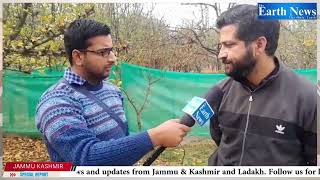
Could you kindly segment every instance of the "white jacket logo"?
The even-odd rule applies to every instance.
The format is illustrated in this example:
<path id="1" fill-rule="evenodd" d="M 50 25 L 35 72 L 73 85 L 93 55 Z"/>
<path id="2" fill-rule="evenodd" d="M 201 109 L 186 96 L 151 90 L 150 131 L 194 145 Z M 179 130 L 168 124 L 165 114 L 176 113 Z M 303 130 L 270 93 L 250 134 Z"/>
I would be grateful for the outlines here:
<path id="1" fill-rule="evenodd" d="M 286 127 L 284 127 L 281 125 L 276 125 L 276 129 L 275 132 L 280 134 L 284 134 L 284 132 L 283 132 L 285 128 Z"/>

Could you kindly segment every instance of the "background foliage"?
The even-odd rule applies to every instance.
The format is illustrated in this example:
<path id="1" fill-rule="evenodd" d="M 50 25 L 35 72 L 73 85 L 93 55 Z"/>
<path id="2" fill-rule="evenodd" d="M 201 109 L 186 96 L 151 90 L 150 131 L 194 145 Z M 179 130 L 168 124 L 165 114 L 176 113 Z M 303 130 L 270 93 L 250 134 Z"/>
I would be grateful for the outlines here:
<path id="1" fill-rule="evenodd" d="M 155 17 L 153 12 L 156 4 L 113 3 L 97 4 L 36 4 L 26 3 L 24 4 L 3 4 L 4 20 L 4 68 L 27 72 L 31 72 L 34 68 L 50 67 L 61 65 L 67 66 L 63 44 L 63 33 L 70 22 L 78 18 L 91 18 L 107 24 L 111 27 L 114 44 L 119 58 L 130 63 L 158 69 L 187 72 L 222 72 L 222 65 L 217 59 L 217 52 L 216 45 L 218 40 L 217 29 L 211 25 L 215 19 L 209 18 L 209 12 L 215 12 L 216 16 L 221 15 L 220 3 L 204 4 L 206 3 L 181 4 L 181 6 L 192 6 L 198 9 L 199 15 L 196 19 L 171 28 L 164 18 Z M 281 21 L 281 32 L 277 54 L 287 65 L 293 68 L 316 68 L 316 21 L 300 21 Z M 228 9 L 236 4 L 229 3 Z"/>

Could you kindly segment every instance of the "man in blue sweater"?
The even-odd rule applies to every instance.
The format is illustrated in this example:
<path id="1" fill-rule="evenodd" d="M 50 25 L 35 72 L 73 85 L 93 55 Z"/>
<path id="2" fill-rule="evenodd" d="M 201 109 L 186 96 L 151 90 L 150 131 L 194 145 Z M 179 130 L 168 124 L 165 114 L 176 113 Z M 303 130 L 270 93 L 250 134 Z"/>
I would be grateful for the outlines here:
<path id="1" fill-rule="evenodd" d="M 71 67 L 66 70 L 63 79 L 51 87 L 42 95 L 38 104 L 36 112 L 36 126 L 42 134 L 50 156 L 51 160 L 62 162 L 64 161 L 71 162 L 75 165 L 132 165 L 135 163 L 156 146 L 174 147 L 180 143 L 190 128 L 184 125 L 179 124 L 177 120 L 169 120 L 158 126 L 141 133 L 129 135 L 127 121 L 124 113 L 123 104 L 123 97 L 121 92 L 118 88 L 107 81 L 104 81 L 109 75 L 112 66 L 115 62 L 116 58 L 112 48 L 113 47 L 110 29 L 107 25 L 88 19 L 79 19 L 71 23 L 64 35 L 65 48 L 71 65 Z"/>

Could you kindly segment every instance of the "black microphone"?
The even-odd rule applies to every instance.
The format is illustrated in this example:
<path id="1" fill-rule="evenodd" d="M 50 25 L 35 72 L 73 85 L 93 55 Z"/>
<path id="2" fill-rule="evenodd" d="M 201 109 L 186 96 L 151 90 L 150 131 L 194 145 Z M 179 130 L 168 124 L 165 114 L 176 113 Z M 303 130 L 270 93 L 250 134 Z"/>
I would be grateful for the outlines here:
<path id="1" fill-rule="evenodd" d="M 204 97 L 204 98 L 215 113 L 217 113 L 219 109 L 220 104 L 222 100 L 223 95 L 223 91 L 217 86 L 213 86 L 209 91 Z M 150 166 L 158 157 L 166 148 L 166 147 L 161 146 L 153 152 L 153 153 L 143 164 L 143 166 Z M 183 114 L 185 115 L 181 118 L 180 123 L 185 125 L 189 127 L 191 127 L 195 124 L 195 120 L 189 115 L 187 114 Z"/>

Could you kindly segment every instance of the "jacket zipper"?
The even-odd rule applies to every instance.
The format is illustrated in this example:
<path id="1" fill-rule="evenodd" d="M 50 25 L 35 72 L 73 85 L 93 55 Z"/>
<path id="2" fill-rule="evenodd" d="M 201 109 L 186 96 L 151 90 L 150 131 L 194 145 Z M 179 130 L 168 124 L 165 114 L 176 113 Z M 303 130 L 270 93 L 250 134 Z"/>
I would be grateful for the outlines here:
<path id="1" fill-rule="evenodd" d="M 241 166 L 243 158 L 244 151 L 246 138 L 247 132 L 249 121 L 249 117 L 251 109 L 251 105 L 253 100 L 252 94 L 252 90 L 251 93 L 251 94 L 249 98 L 249 106 L 247 116 L 246 126 L 245 128 L 243 141 L 242 146 L 241 154 L 240 159 L 239 166 Z"/>

